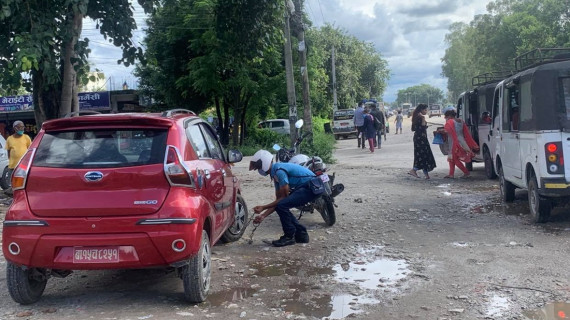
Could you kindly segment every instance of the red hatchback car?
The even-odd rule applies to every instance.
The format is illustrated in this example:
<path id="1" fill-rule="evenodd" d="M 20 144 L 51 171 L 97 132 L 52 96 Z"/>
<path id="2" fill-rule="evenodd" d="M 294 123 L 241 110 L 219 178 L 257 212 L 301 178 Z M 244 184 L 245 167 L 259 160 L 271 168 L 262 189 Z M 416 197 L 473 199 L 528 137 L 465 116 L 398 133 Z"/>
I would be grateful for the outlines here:
<path id="1" fill-rule="evenodd" d="M 232 172 L 231 163 L 242 161 L 242 154 L 236 150 L 224 152 L 212 127 L 190 111 L 177 109 L 158 114 L 108 114 L 85 115 L 54 120 L 46 122 L 15 170 L 12 179 L 14 198 L 3 223 L 2 246 L 7 263 L 7 284 L 11 298 L 21 304 L 30 304 L 39 300 L 50 276 L 64 277 L 74 270 L 127 269 L 166 267 L 175 268 L 183 281 L 185 299 L 190 302 L 204 301 L 210 288 L 211 248 L 218 240 L 226 242 L 236 241 L 243 235 L 248 217 L 246 203 L 241 196 L 239 180 Z"/>

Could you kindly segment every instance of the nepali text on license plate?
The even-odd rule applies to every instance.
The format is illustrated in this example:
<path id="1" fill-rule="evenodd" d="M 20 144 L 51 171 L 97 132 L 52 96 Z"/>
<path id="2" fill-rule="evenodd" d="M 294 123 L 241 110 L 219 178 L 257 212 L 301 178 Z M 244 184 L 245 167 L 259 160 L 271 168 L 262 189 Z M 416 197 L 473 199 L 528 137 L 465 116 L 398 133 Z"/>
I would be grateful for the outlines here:
<path id="1" fill-rule="evenodd" d="M 347 126 L 350 124 L 348 123 L 340 123 L 341 126 Z"/>
<path id="2" fill-rule="evenodd" d="M 329 176 L 327 174 L 323 174 L 319 176 L 323 182 L 328 182 L 329 180 Z"/>
<path id="3" fill-rule="evenodd" d="M 75 247 L 74 250 L 73 263 L 115 263 L 119 262 L 119 251 L 118 247 Z"/>

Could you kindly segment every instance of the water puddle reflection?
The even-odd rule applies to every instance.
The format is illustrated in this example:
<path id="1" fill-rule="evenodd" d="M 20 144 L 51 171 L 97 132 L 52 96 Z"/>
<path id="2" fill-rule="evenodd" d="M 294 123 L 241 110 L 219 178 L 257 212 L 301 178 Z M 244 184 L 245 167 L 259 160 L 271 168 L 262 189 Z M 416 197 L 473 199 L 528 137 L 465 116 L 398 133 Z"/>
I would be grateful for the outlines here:
<path id="1" fill-rule="evenodd" d="M 335 278 L 338 282 L 347 283 L 356 283 L 360 288 L 371 290 L 377 289 L 380 287 L 392 286 L 398 281 L 404 278 L 409 271 L 407 268 L 408 266 L 405 260 L 400 260 L 380 259 L 372 262 L 351 262 L 347 264 L 339 264 L 334 266 L 333 269 L 336 273 Z"/>
<path id="2" fill-rule="evenodd" d="M 549 303 L 544 307 L 538 310 L 531 310 L 523 312 L 523 314 L 527 319 L 534 320 L 549 320 L 570 319 L 570 303 L 559 302 L 555 303 Z"/>
<path id="3" fill-rule="evenodd" d="M 268 264 L 261 262 L 255 263 L 250 266 L 256 271 L 252 274 L 259 277 L 269 277 L 286 275 L 291 276 L 298 276 L 302 277 L 307 276 L 331 275 L 335 272 L 329 267 L 320 267 L 308 266 L 308 265 L 293 261 L 289 261 L 287 262 L 279 262 Z"/>
<path id="4" fill-rule="evenodd" d="M 232 288 L 227 290 L 214 293 L 208 295 L 207 299 L 204 303 L 212 307 L 220 306 L 224 306 L 237 301 L 243 300 L 252 296 L 257 293 L 257 290 L 249 288 Z"/>

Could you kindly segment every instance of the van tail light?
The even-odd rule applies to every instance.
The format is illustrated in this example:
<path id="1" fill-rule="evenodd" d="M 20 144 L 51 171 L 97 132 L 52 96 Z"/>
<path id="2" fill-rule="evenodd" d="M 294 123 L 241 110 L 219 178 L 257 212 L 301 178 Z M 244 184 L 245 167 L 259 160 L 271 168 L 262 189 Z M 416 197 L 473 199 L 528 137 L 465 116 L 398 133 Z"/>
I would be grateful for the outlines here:
<path id="1" fill-rule="evenodd" d="M 185 165 L 179 152 L 177 148 L 173 146 L 167 146 L 164 167 L 165 174 L 171 186 L 195 187 L 194 179 L 190 173 L 190 171 Z"/>
<path id="2" fill-rule="evenodd" d="M 36 149 L 28 149 L 28 150 L 18 163 L 14 169 L 11 180 L 12 189 L 15 190 L 24 189 L 26 184 L 27 179 L 31 163 Z"/>
<path id="3" fill-rule="evenodd" d="M 549 174 L 560 174 L 564 173 L 564 160 L 562 146 L 562 142 L 550 142 L 545 145 L 545 153 L 547 170 Z"/>

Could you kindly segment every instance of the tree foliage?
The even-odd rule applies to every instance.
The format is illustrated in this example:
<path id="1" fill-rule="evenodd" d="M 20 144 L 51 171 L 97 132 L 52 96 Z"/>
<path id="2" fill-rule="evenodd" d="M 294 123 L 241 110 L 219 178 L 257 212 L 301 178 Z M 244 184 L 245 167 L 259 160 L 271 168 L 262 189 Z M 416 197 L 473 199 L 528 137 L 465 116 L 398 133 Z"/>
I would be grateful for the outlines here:
<path id="1" fill-rule="evenodd" d="M 422 84 L 403 89 L 398 91 L 396 103 L 396 106 L 401 106 L 402 103 L 410 103 L 415 106 L 420 103 L 429 104 L 443 104 L 444 95 L 442 90 L 436 87 L 432 86 L 428 84 Z"/>
<path id="2" fill-rule="evenodd" d="M 448 89 L 454 97 L 464 91 L 472 88 L 471 79 L 475 76 L 483 73 L 492 72 L 512 71 L 515 67 L 513 61 L 515 57 L 536 48 L 569 47 L 570 41 L 570 0 L 498 0 L 488 4 L 486 14 L 478 15 L 469 24 L 457 23 L 452 25 L 446 37 L 448 47 L 442 61 L 442 74 L 448 78 Z"/>
<path id="3" fill-rule="evenodd" d="M 135 59 L 143 53 L 132 41 L 132 32 L 136 27 L 131 4 L 126 0 L 103 0 L 99 1 L 73 0 L 60 1 L 52 0 L 34 0 L 26 1 L 0 0 L 1 7 L 0 16 L 0 82 L 5 89 L 16 90 L 23 85 L 28 91 L 33 92 L 37 123 L 40 124 L 44 119 L 56 118 L 61 114 L 62 101 L 70 101 L 73 90 L 66 90 L 62 94 L 62 89 L 69 85 L 76 86 L 79 77 L 84 75 L 88 53 L 89 38 L 80 38 L 83 17 L 95 19 L 101 34 L 113 44 L 123 49 L 123 56 L 117 61 L 126 65 L 134 64 Z M 157 0 L 139 0 L 139 4 L 148 12 L 152 9 Z M 70 80 L 63 84 L 64 78 Z"/>

